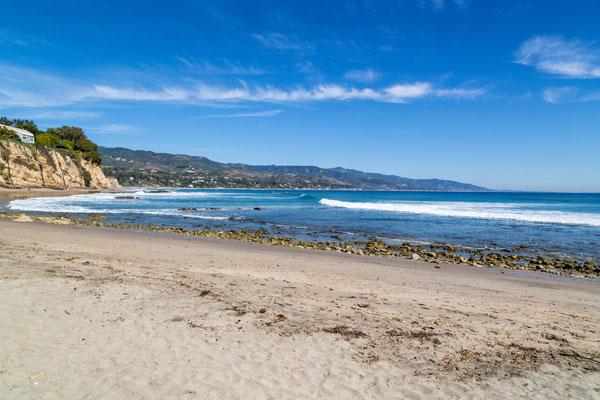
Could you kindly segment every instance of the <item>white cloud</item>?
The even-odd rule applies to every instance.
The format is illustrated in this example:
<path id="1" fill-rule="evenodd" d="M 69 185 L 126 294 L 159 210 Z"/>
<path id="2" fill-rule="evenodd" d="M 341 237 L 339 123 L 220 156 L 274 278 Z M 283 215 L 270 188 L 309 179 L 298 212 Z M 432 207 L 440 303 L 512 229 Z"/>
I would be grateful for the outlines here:
<path id="1" fill-rule="evenodd" d="M 363 70 L 352 70 L 345 72 L 344 79 L 357 82 L 364 83 L 371 83 L 376 81 L 379 79 L 380 75 L 378 72 L 372 69 L 367 69 Z"/>
<path id="2" fill-rule="evenodd" d="M 306 42 L 303 42 L 295 38 L 281 34 L 281 33 L 272 32 L 270 33 L 256 33 L 251 36 L 256 40 L 263 46 L 267 48 L 277 50 L 284 51 L 289 50 L 302 51 L 314 49 L 312 45 Z"/>
<path id="3" fill-rule="evenodd" d="M 192 119 L 202 119 L 225 118 L 240 118 L 263 117 L 273 117 L 281 114 L 282 110 L 278 109 L 273 110 L 269 110 L 252 112 L 240 113 L 218 114 L 210 114 L 199 116 Z"/>
<path id="4" fill-rule="evenodd" d="M 445 89 L 436 89 L 434 92 L 437 97 L 443 98 L 466 99 L 474 99 L 482 96 L 487 93 L 487 89 L 483 88 L 457 88 Z"/>
<path id="5" fill-rule="evenodd" d="M 515 62 L 525 65 L 531 66 L 541 71 L 552 74 L 572 78 L 600 78 L 600 49 L 593 43 L 589 43 L 578 40 L 567 40 L 559 36 L 534 36 L 522 44 L 516 53 L 515 58 Z"/>
<path id="6" fill-rule="evenodd" d="M 458 88 L 438 87 L 428 82 L 418 82 L 400 83 L 386 87 L 374 88 L 364 88 L 328 83 L 311 86 L 297 86 L 289 88 L 280 88 L 269 85 L 250 84 L 243 82 L 234 87 L 210 85 L 203 82 L 180 78 L 181 83 L 172 83 L 159 88 L 155 80 L 143 84 L 141 79 L 131 86 L 101 83 L 94 83 L 102 79 L 90 77 L 90 82 L 78 81 L 57 77 L 31 70 L 5 66 L 0 63 L 0 107 L 20 107 L 35 108 L 52 107 L 101 101 L 116 102 L 156 102 L 186 104 L 216 104 L 250 102 L 275 103 L 338 101 L 350 101 L 355 100 L 404 103 L 413 100 L 427 97 L 445 99 L 472 99 L 483 95 L 487 90 L 480 88 Z M 168 82 L 168 78 L 161 81 Z"/>
<path id="7" fill-rule="evenodd" d="M 323 84 L 312 87 L 298 87 L 290 89 L 282 89 L 269 86 L 247 85 L 231 88 L 207 85 L 199 82 L 196 87 L 187 89 L 174 87 L 153 91 L 95 85 L 95 91 L 88 95 L 91 98 L 110 100 L 179 102 L 195 103 L 200 102 L 250 102 L 283 103 L 326 101 L 340 101 L 363 100 L 404 103 L 414 99 L 429 97 L 456 99 L 473 99 L 485 94 L 486 90 L 482 88 L 435 88 L 431 83 L 423 82 L 397 84 L 382 89 L 349 87 L 336 84 Z"/>
<path id="8" fill-rule="evenodd" d="M 184 89 L 169 87 L 155 91 L 131 88 L 119 88 L 103 85 L 93 85 L 93 90 L 84 95 L 85 97 L 101 99 L 116 100 L 150 101 L 169 101 L 186 100 L 188 94 Z"/>
<path id="9" fill-rule="evenodd" d="M 385 91 L 389 96 L 392 99 L 400 102 L 416 98 L 424 97 L 430 94 L 432 90 L 431 84 L 423 82 L 416 82 L 418 83 L 402 84 L 398 84 L 388 87 Z"/>

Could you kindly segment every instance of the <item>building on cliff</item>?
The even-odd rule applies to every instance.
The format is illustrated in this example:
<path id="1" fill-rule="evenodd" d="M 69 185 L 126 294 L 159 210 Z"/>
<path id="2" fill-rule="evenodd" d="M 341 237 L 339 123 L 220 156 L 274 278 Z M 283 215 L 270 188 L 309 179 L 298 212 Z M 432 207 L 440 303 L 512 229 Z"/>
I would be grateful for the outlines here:
<path id="1" fill-rule="evenodd" d="M 26 130 L 6 125 L 0 124 L 0 128 L 4 128 L 14 132 L 20 139 L 23 143 L 26 143 L 31 144 L 35 143 L 35 138 L 34 134 Z"/>

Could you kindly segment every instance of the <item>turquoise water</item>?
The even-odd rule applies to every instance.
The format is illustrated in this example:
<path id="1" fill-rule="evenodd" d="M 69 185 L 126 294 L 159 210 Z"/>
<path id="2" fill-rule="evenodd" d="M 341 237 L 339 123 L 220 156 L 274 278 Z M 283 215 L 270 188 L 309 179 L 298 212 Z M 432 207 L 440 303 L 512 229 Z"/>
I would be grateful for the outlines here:
<path id="1" fill-rule="evenodd" d="M 265 228 L 274 234 L 321 240 L 361 240 L 377 238 L 390 242 L 402 241 L 449 244 L 479 248 L 510 249 L 523 245 L 533 253 L 582 258 L 600 258 L 600 194 L 518 193 L 463 193 L 335 191 L 203 190 L 189 189 L 160 193 L 142 190 L 116 194 L 97 194 L 17 200 L 10 203 L 9 209 L 42 213 L 103 214 L 112 222 L 149 223 L 191 228 L 252 229 Z M 135 199 L 119 199 L 118 196 L 135 196 Z"/>

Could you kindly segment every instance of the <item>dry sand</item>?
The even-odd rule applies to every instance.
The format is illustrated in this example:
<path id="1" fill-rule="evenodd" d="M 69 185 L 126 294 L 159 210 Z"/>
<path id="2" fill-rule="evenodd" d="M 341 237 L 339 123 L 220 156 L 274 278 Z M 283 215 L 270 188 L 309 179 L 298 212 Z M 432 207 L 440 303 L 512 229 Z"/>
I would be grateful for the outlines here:
<path id="1" fill-rule="evenodd" d="M 286 399 L 557 398 L 600 399 L 600 283 L 596 281 L 450 265 L 435 265 L 407 260 L 348 255 L 185 236 L 0 220 L 0 399 Z"/>

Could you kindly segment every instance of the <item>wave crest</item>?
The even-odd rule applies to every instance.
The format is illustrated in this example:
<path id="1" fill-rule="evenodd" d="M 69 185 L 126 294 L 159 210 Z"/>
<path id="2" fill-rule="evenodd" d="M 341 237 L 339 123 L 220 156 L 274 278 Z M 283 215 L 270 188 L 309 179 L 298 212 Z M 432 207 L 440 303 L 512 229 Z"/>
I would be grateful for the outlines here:
<path id="1" fill-rule="evenodd" d="M 594 214 L 535 210 L 520 208 L 515 204 L 501 203 L 453 202 L 400 202 L 396 203 L 362 202 L 351 202 L 322 198 L 319 203 L 326 206 L 357 210 L 394 212 L 408 214 L 429 215 L 443 217 L 507 220 L 536 223 L 542 223 L 568 225 L 579 225 L 600 227 L 600 215 Z"/>

